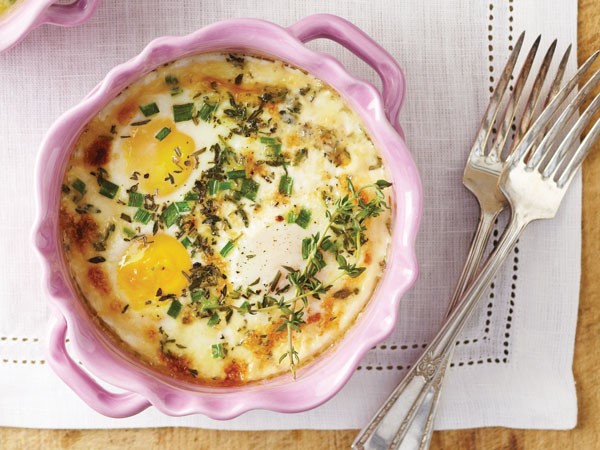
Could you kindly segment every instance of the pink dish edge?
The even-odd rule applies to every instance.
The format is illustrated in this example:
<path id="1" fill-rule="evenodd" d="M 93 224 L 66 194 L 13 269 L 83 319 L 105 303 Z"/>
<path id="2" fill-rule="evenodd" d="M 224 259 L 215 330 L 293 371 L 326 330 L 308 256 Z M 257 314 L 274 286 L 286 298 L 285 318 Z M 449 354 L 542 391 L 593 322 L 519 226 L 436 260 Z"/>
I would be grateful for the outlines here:
<path id="1" fill-rule="evenodd" d="M 400 298 L 416 281 L 418 270 L 414 246 L 422 209 L 421 185 L 417 169 L 400 133 L 397 117 L 403 98 L 404 83 L 401 71 L 391 56 L 359 29 L 346 20 L 332 15 L 320 14 L 308 17 L 286 29 L 272 23 L 255 19 L 236 19 L 215 23 L 184 37 L 163 37 L 154 40 L 136 57 L 112 69 L 101 83 L 80 103 L 57 120 L 42 143 L 36 171 L 38 217 L 33 232 L 35 245 L 42 259 L 47 296 L 53 310 L 48 355 L 49 363 L 62 379 L 94 409 L 110 417 L 126 417 L 140 412 L 151 404 L 164 413 L 174 416 L 202 413 L 214 419 L 230 419 L 250 410 L 263 409 L 288 413 L 304 411 L 320 405 L 337 393 L 346 383 L 367 351 L 390 335 L 396 323 Z M 160 64 L 192 54 L 227 50 L 252 52 L 278 58 L 303 69 L 329 84 L 343 96 L 360 116 L 378 145 L 393 178 L 395 201 L 392 247 L 385 272 L 373 297 L 355 324 L 337 345 L 299 371 L 295 381 L 285 375 L 260 383 L 232 388 L 213 388 L 199 387 L 175 380 L 167 380 L 118 356 L 100 341 L 91 321 L 81 314 L 62 259 L 58 229 L 58 209 L 62 176 L 70 149 L 80 131 L 93 115 L 126 86 Z M 353 78 L 334 57 L 309 50 L 302 42 L 325 37 L 345 46 L 374 67 L 382 78 L 386 102 L 371 84 Z M 124 394 L 112 394 L 98 384 L 69 357 L 64 341 L 68 327 L 73 351 L 95 377 L 129 392 Z M 386 109 L 396 127 L 392 126 L 386 116 Z"/>
<path id="2" fill-rule="evenodd" d="M 43 24 L 50 24 L 65 27 L 77 26 L 88 20 L 96 10 L 100 0 L 78 0 L 71 4 L 66 5 L 54 4 L 57 0 L 21 0 L 0 17 L 0 53 L 14 47 L 32 31 Z"/>

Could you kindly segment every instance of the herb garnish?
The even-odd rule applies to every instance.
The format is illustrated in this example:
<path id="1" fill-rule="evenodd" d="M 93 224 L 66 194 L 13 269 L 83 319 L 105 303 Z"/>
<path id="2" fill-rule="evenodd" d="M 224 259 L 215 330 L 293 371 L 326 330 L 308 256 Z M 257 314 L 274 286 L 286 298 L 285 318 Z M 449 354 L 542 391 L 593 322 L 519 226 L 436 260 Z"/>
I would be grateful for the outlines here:
<path id="1" fill-rule="evenodd" d="M 198 113 L 198 117 L 202 120 L 205 121 L 209 121 L 211 117 L 214 112 L 218 107 L 218 103 L 212 104 L 205 102 L 200 109 Z"/>
<path id="2" fill-rule="evenodd" d="M 139 222 L 143 224 L 147 224 L 153 216 L 153 214 L 145 209 L 141 208 L 139 208 L 136 212 L 133 218 L 134 221 Z"/>
<path id="3" fill-rule="evenodd" d="M 86 185 L 81 179 L 77 178 L 72 184 L 72 187 L 81 194 L 83 195 L 86 191 Z"/>
<path id="4" fill-rule="evenodd" d="M 219 344 L 213 344 L 211 347 L 212 357 L 215 359 L 224 359 L 227 353 L 222 343 L 217 343 Z"/>
<path id="5" fill-rule="evenodd" d="M 107 180 L 102 178 L 100 181 L 100 188 L 99 193 L 102 195 L 111 199 L 114 199 L 119 189 L 119 186 Z"/>
<path id="6" fill-rule="evenodd" d="M 138 192 L 134 191 L 130 191 L 129 194 L 128 206 L 135 207 L 139 208 L 143 206 L 144 200 L 144 195 Z"/>
<path id="7" fill-rule="evenodd" d="M 389 187 L 392 184 L 384 180 L 378 180 L 374 185 L 368 185 L 356 190 L 348 177 L 347 186 L 350 194 L 336 200 L 334 212 L 326 211 L 328 222 L 323 231 L 303 240 L 302 245 L 302 256 L 306 261 L 303 271 L 287 267 L 287 279 L 295 289 L 295 297 L 288 300 L 281 299 L 277 304 L 262 309 L 279 308 L 281 323 L 277 329 L 279 331 L 287 330 L 288 338 L 288 349 L 279 359 L 280 363 L 288 359 L 291 372 L 295 379 L 296 368 L 299 363 L 299 355 L 293 344 L 293 332 L 301 332 L 301 327 L 304 323 L 304 307 L 308 306 L 309 298 L 319 299 L 319 295 L 327 292 L 338 279 L 344 276 L 355 278 L 361 275 L 366 268 L 357 266 L 360 259 L 360 251 L 363 240 L 365 240 L 366 220 L 375 217 L 388 208 L 382 189 Z M 322 251 L 334 251 L 340 274 L 333 280 L 323 284 L 316 276 L 326 264 Z M 367 189 L 375 189 L 375 197 L 366 202 L 360 194 Z M 354 263 L 350 263 L 338 247 L 354 257 Z M 302 301 L 302 306 L 297 308 L 298 299 Z"/>
<path id="8" fill-rule="evenodd" d="M 151 116 L 155 114 L 159 113 L 159 109 L 156 103 L 151 103 L 146 105 L 142 105 L 139 107 L 144 116 L 147 117 Z"/>
<path id="9" fill-rule="evenodd" d="M 280 180 L 279 187 L 279 192 L 284 195 L 288 196 L 288 197 L 292 195 L 293 187 L 293 178 L 287 175 L 283 175 Z"/>
<path id="10" fill-rule="evenodd" d="M 173 112 L 174 121 L 179 122 L 192 120 L 194 113 L 194 103 L 187 103 L 185 104 L 176 104 L 172 106 Z"/>
<path id="11" fill-rule="evenodd" d="M 162 141 L 164 139 L 171 133 L 171 129 L 167 127 L 163 127 L 155 136 L 155 137 L 158 141 Z"/>
<path id="12" fill-rule="evenodd" d="M 258 190 L 260 186 L 258 182 L 254 181 L 254 180 L 246 178 L 242 180 L 240 191 L 240 195 L 250 200 L 255 201 L 256 199 Z"/>
<path id="13" fill-rule="evenodd" d="M 182 304 L 177 300 L 173 300 L 171 303 L 167 312 L 168 315 L 175 319 L 177 318 L 182 308 Z"/>

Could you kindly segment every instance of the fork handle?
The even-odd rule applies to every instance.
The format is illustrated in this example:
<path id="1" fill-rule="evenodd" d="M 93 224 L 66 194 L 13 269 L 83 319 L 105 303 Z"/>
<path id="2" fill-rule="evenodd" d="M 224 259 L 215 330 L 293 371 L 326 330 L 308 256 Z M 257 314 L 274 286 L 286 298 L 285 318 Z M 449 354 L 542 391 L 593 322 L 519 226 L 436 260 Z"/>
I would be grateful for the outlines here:
<path id="1" fill-rule="evenodd" d="M 360 433 L 353 444 L 353 449 L 378 450 L 398 449 L 404 438 L 410 425 L 415 418 L 423 401 L 433 398 L 433 388 L 440 382 L 447 363 L 446 357 L 466 321 L 470 316 L 482 295 L 505 260 L 511 252 L 519 237 L 529 222 L 527 218 L 514 214 L 497 247 L 492 253 L 471 285 L 463 296 L 460 304 L 448 318 L 438 333 L 405 377 L 395 389 L 370 422 Z"/>
<path id="2" fill-rule="evenodd" d="M 440 372 L 438 379 L 433 384 L 415 413 L 414 419 L 408 427 L 406 434 L 399 448 L 401 450 L 411 450 L 415 449 L 426 450 L 430 447 L 435 419 L 441 395 L 443 381 L 446 371 L 450 365 L 454 349 L 451 347 L 445 356 L 445 370 Z M 458 304 L 464 291 L 474 278 L 479 268 L 494 226 L 495 221 L 500 212 L 504 209 L 504 205 L 499 203 L 492 206 L 481 205 L 479 221 L 461 274 L 457 283 L 446 315 L 449 316 Z"/>
<path id="3" fill-rule="evenodd" d="M 497 207 L 487 209 L 483 207 L 481 209 L 479 221 L 462 271 L 454 290 L 446 315 L 448 318 L 459 303 L 463 294 L 471 283 L 478 271 L 490 238 L 494 225 L 495 221 L 499 214 L 504 209 L 504 205 Z"/>

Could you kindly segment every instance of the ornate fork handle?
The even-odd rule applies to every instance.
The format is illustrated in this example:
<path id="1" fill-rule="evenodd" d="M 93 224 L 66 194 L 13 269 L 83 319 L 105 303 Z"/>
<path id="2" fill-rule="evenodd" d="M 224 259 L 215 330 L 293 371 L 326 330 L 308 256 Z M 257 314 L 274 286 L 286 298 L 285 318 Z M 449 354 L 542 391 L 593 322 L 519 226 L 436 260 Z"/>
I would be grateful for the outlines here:
<path id="1" fill-rule="evenodd" d="M 514 214 L 499 243 L 469 288 L 462 297 L 460 304 L 448 318 L 439 332 L 403 380 L 393 392 L 371 421 L 360 433 L 353 444 L 353 449 L 378 450 L 398 449 L 414 419 L 428 420 L 429 408 L 421 408 L 424 402 L 432 405 L 447 365 L 447 356 L 451 350 L 462 328 L 495 275 L 512 250 L 522 232 L 529 222 L 527 218 Z"/>

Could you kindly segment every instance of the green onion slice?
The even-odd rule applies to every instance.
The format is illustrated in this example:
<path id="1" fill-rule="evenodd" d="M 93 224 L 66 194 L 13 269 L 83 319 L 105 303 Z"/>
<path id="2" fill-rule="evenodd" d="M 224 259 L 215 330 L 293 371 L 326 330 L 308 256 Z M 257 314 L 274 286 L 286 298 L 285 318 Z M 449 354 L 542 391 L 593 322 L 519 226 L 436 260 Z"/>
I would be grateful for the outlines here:
<path id="1" fill-rule="evenodd" d="M 254 201 L 256 200 L 257 194 L 259 187 L 259 183 L 251 179 L 243 179 L 241 187 L 240 192 L 242 196 Z"/>
<path id="2" fill-rule="evenodd" d="M 226 245 L 220 250 L 220 254 L 222 257 L 226 257 L 233 249 L 235 244 L 231 241 L 228 241 Z"/>
<path id="3" fill-rule="evenodd" d="M 174 122 L 179 122 L 192 120 L 194 108 L 194 104 L 192 103 L 173 105 L 172 109 L 173 109 Z"/>
<path id="4" fill-rule="evenodd" d="M 179 217 L 179 212 L 177 207 L 175 203 L 172 203 L 162 212 L 161 217 L 166 227 L 168 228 L 176 222 Z"/>
<path id="5" fill-rule="evenodd" d="M 144 195 L 138 192 L 130 191 L 129 196 L 128 206 L 135 207 L 142 207 L 144 202 Z"/>
<path id="6" fill-rule="evenodd" d="M 246 177 L 246 173 L 245 169 L 240 169 L 242 170 L 236 170 L 228 171 L 227 174 L 227 178 L 230 180 L 234 179 L 245 178 Z"/>
<path id="7" fill-rule="evenodd" d="M 167 314 L 173 318 L 176 319 L 181 311 L 182 305 L 178 300 L 173 300 L 170 305 L 169 310 L 168 308 Z"/>
<path id="8" fill-rule="evenodd" d="M 156 103 L 151 103 L 146 105 L 142 105 L 139 107 L 144 116 L 147 117 L 151 116 L 158 113 L 159 109 Z"/>
<path id="9" fill-rule="evenodd" d="M 78 178 L 72 183 L 72 187 L 76 190 L 81 194 L 84 194 L 86 190 L 86 185 L 83 181 Z"/>
<path id="10" fill-rule="evenodd" d="M 287 197 L 291 196 L 293 189 L 293 178 L 287 175 L 283 175 L 280 180 L 279 187 L 279 192 L 284 195 L 289 196 Z"/>
<path id="11" fill-rule="evenodd" d="M 158 141 L 162 141 L 164 139 L 171 133 L 171 129 L 167 127 L 163 127 L 155 136 L 155 137 Z"/>
<path id="12" fill-rule="evenodd" d="M 198 116 L 201 120 L 208 121 L 212 115 L 213 112 L 217 109 L 218 105 L 219 104 L 214 104 L 204 103 L 199 111 Z"/>
<path id="13" fill-rule="evenodd" d="M 136 212 L 133 218 L 134 221 L 139 222 L 143 224 L 147 224 L 150 220 L 152 217 L 152 213 L 142 208 L 139 208 Z"/>
<path id="14" fill-rule="evenodd" d="M 307 228 L 310 222 L 311 216 L 311 211 L 304 208 L 301 208 L 301 209 L 295 221 L 296 224 L 305 229 Z"/>
<path id="15" fill-rule="evenodd" d="M 119 189 L 119 186 L 107 180 L 103 179 L 100 182 L 100 189 L 99 193 L 102 195 L 111 199 L 114 199 Z"/>

